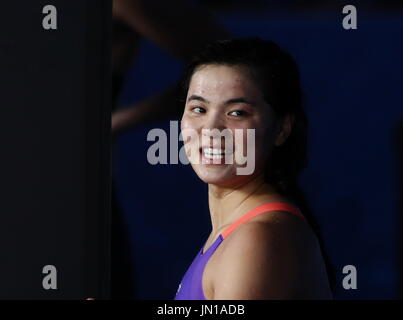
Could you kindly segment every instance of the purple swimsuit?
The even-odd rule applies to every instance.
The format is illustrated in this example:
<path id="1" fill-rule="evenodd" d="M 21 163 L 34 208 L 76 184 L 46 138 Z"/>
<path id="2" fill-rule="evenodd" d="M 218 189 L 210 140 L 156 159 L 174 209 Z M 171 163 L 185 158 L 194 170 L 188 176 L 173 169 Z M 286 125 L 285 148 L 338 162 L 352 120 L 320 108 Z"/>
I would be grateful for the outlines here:
<path id="1" fill-rule="evenodd" d="M 211 246 L 203 254 L 203 246 L 196 256 L 187 271 L 183 277 L 176 294 L 175 300 L 207 300 L 203 292 L 202 281 L 203 272 L 208 261 L 215 251 L 225 238 L 237 227 L 257 215 L 271 211 L 286 211 L 301 217 L 301 218 L 305 218 L 296 207 L 280 202 L 276 202 L 272 203 L 267 203 L 259 206 L 251 210 L 233 223 L 223 231 Z"/>

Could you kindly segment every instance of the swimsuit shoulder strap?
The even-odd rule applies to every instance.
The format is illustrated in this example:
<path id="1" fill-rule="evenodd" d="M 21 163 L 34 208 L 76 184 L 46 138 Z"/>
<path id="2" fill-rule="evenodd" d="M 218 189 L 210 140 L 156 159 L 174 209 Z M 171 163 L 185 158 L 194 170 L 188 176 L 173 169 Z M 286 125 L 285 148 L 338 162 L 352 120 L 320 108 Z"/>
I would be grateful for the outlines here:
<path id="1" fill-rule="evenodd" d="M 294 206 L 281 202 L 274 202 L 270 203 L 266 203 L 259 206 L 251 210 L 234 222 L 229 226 L 222 232 L 222 236 L 224 239 L 229 236 L 229 234 L 233 231 L 239 226 L 247 221 L 260 214 L 272 211 L 285 211 L 293 214 L 300 217 L 300 218 L 305 219 L 305 218 L 302 214 L 299 209 Z"/>

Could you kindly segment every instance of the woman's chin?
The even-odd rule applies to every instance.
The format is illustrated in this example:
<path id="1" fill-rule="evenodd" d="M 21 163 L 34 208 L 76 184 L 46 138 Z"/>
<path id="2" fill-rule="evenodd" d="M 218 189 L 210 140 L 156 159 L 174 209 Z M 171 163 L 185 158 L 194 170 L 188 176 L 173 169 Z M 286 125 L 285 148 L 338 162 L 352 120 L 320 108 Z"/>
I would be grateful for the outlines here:
<path id="1" fill-rule="evenodd" d="M 229 187 L 236 184 L 239 179 L 242 179 L 242 176 L 236 175 L 236 170 L 233 168 L 217 168 L 219 167 L 211 168 L 205 168 L 201 167 L 196 169 L 195 171 L 199 178 L 204 182 L 208 184 L 216 185 L 218 186 Z"/>

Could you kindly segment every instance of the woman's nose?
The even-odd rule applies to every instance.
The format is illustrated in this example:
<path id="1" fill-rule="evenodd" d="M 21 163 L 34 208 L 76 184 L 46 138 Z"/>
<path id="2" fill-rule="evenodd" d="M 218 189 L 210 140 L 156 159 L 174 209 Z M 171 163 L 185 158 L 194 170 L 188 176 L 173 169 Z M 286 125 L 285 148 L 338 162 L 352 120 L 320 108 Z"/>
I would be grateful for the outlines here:
<path id="1" fill-rule="evenodd" d="M 203 125 L 202 130 L 202 137 L 201 135 L 202 140 L 201 142 L 203 146 L 207 143 L 215 145 L 218 141 L 222 141 L 223 140 L 225 135 L 228 135 L 228 131 L 226 127 L 225 120 L 219 117 L 220 116 L 215 116 L 211 115 L 206 121 Z"/>
<path id="2" fill-rule="evenodd" d="M 206 120 L 204 123 L 202 127 L 202 129 L 206 129 L 206 131 L 211 130 L 217 129 L 221 131 L 222 130 L 226 128 L 225 123 L 221 117 L 219 115 L 215 114 L 212 113 L 212 114 L 207 117 L 206 116 Z"/>

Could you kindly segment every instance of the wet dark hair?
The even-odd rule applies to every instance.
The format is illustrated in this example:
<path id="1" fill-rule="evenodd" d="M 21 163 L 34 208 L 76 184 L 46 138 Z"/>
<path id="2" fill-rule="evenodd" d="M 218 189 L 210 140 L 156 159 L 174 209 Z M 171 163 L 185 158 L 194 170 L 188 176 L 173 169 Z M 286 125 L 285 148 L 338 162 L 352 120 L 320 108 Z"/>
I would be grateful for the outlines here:
<path id="1" fill-rule="evenodd" d="M 272 185 L 282 194 L 294 201 L 304 214 L 318 238 L 324 258 L 331 287 L 334 291 L 335 281 L 335 276 L 330 259 L 324 249 L 322 237 L 318 225 L 313 217 L 305 196 L 298 184 L 298 178 L 301 171 L 307 164 L 307 154 L 308 120 L 303 108 L 303 98 L 298 67 L 293 58 L 272 41 L 268 40 L 263 40 L 257 37 L 214 41 L 206 46 L 204 50 L 194 57 L 188 66 L 182 80 L 180 98 L 182 105 L 185 101 L 192 76 L 200 67 L 207 65 L 221 65 L 246 67 L 251 73 L 262 93 L 265 100 L 273 109 L 281 121 L 288 115 L 293 116 L 293 123 L 291 133 L 283 144 L 274 148 L 266 166 L 266 181 Z"/>

